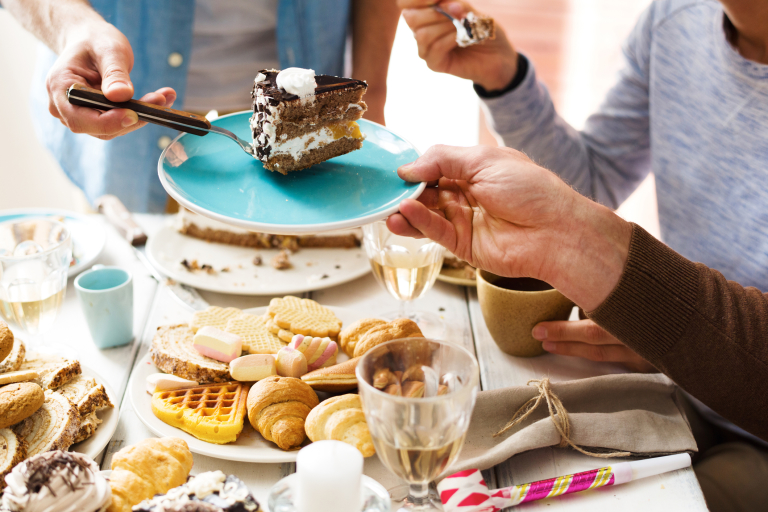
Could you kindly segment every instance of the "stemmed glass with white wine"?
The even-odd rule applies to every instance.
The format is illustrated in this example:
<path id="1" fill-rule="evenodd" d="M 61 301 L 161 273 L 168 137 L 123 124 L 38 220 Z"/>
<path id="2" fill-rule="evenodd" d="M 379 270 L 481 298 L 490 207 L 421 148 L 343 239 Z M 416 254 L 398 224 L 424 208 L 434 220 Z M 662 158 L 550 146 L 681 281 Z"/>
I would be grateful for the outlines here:
<path id="1" fill-rule="evenodd" d="M 416 322 L 427 336 L 441 338 L 445 333 L 444 323 L 437 314 L 423 311 L 412 311 L 407 307 L 408 303 L 424 295 L 433 285 L 442 267 L 444 251 L 442 246 L 426 238 L 418 239 L 396 235 L 389 231 L 385 221 L 379 221 L 363 226 L 363 244 L 370 262 L 376 280 L 396 299 L 400 302 L 400 310 L 379 316 L 387 320 L 398 318 L 408 318 Z"/>
<path id="2" fill-rule="evenodd" d="M 70 230 L 62 223 L 48 218 L 31 219 L 26 218 L 0 223 L 0 313 L 9 323 L 14 324 L 32 338 L 31 348 L 61 353 L 63 348 L 59 346 L 52 347 L 44 346 L 37 338 L 50 329 L 55 321 L 66 291 L 68 272 L 72 255 Z"/>
<path id="3" fill-rule="evenodd" d="M 391 490 L 394 511 L 443 511 L 439 498 L 429 495 L 429 484 L 439 476 L 445 473 L 458 456 L 465 439 L 478 391 L 479 375 L 477 360 L 468 350 L 456 344 L 423 338 L 407 338 L 380 344 L 363 355 L 356 368 L 358 386 L 366 419 L 378 456 L 385 466 L 408 483 L 408 488 Z"/>

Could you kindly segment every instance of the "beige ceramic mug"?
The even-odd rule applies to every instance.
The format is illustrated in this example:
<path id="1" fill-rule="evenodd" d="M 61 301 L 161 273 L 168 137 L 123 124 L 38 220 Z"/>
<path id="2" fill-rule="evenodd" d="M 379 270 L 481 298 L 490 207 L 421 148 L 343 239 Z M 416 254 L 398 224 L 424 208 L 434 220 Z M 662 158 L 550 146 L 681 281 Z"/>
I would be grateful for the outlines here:
<path id="1" fill-rule="evenodd" d="M 544 321 L 567 320 L 575 304 L 545 282 L 529 278 L 505 278 L 479 269 L 477 273 L 477 291 L 482 313 L 489 331 L 494 340 L 501 350 L 510 355 L 521 357 L 530 357 L 543 354 L 542 343 L 531 336 L 532 330 L 537 323 Z"/>

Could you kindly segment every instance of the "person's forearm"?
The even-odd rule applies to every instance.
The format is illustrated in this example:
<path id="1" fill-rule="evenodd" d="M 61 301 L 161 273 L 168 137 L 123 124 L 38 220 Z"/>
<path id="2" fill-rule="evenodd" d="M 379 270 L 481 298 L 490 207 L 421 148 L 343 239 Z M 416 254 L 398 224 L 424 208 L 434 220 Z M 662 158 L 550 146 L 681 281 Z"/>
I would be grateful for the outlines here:
<path id="1" fill-rule="evenodd" d="M 104 22 L 103 18 L 93 9 L 87 0 L 2 0 L 2 4 L 24 28 L 34 35 L 58 55 L 66 45 L 67 40 L 82 24 L 90 22 Z"/>
<path id="2" fill-rule="evenodd" d="M 634 226 L 626 267 L 618 284 L 606 300 L 594 310 L 586 312 L 589 317 L 676 382 L 681 387 L 727 419 L 764 440 L 768 440 L 768 395 L 762 390 L 768 378 L 768 297 L 755 288 L 744 288 L 734 282 L 729 282 L 718 272 L 684 258 L 637 226 Z"/>
<path id="3" fill-rule="evenodd" d="M 352 57 L 353 61 L 352 77 L 368 81 L 368 89 L 364 98 L 369 107 L 365 117 L 376 122 L 384 123 L 384 108 L 387 92 L 387 77 L 390 57 L 401 9 L 397 7 L 395 0 L 354 0 L 352 6 L 353 31 L 352 29 L 353 45 Z"/>

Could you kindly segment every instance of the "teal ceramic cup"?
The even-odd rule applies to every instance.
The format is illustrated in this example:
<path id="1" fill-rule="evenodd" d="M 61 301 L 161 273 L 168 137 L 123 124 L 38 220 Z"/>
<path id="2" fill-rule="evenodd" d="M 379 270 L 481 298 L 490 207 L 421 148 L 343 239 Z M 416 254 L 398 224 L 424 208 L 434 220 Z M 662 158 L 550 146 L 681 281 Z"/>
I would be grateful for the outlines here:
<path id="1" fill-rule="evenodd" d="M 130 273 L 118 267 L 106 267 L 102 265 L 96 265 L 91 269 L 79 275 L 74 282 L 76 291 L 90 331 L 94 342 L 101 349 L 124 345 L 130 342 L 133 338 L 133 288 L 132 277 Z"/>

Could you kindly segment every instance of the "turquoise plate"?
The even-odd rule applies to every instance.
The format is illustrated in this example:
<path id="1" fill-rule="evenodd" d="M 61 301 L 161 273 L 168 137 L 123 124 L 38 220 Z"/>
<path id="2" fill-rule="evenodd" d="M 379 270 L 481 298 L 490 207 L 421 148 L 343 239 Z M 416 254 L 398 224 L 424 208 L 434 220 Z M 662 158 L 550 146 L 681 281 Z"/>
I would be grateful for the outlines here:
<path id="1" fill-rule="evenodd" d="M 359 123 L 366 138 L 361 149 L 300 171 L 284 175 L 264 169 L 261 162 L 242 151 L 233 140 L 213 134 L 201 137 L 184 133 L 177 137 L 163 152 L 158 163 L 159 177 L 166 191 L 183 206 L 204 216 L 250 230 L 278 234 L 314 233 L 362 226 L 397 212 L 402 199 L 419 197 L 426 184 L 406 183 L 397 176 L 397 168 L 416 159 L 420 155 L 413 145 L 384 127 L 362 119 Z M 252 140 L 249 123 L 250 112 L 241 112 L 218 118 L 212 123 L 232 131 L 245 140 Z"/>

